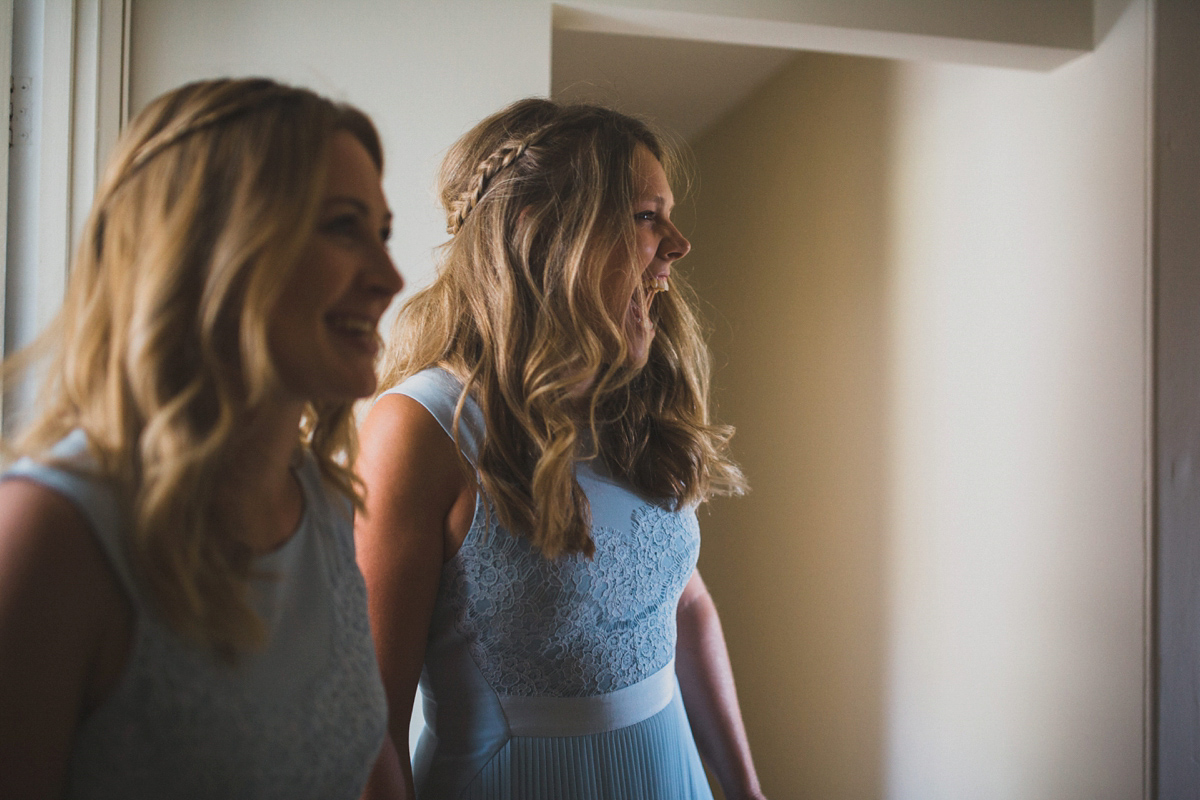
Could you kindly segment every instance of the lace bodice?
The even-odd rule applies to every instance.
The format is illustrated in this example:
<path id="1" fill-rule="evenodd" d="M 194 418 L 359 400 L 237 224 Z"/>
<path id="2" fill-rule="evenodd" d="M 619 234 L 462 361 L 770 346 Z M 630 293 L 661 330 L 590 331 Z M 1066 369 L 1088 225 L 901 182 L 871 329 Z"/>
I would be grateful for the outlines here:
<path id="1" fill-rule="evenodd" d="M 525 540 L 503 529 L 478 499 L 474 521 L 461 548 L 444 567 L 434 619 L 454 626 L 483 677 L 498 695 L 576 697 L 604 694 L 635 684 L 666 666 L 674 656 L 676 639 L 675 612 L 683 588 L 694 571 L 699 551 L 699 531 L 694 509 L 670 510 L 641 497 L 621 482 L 600 475 L 583 463 L 575 471 L 591 506 L 596 551 L 592 559 L 576 554 L 549 561 Z M 442 370 L 425 370 L 395 389 L 423 403 L 449 433 L 460 384 Z M 459 440 L 472 463 L 483 435 L 478 408 L 469 400 L 464 410 Z M 431 641 L 445 632 L 432 630 Z"/>
<path id="2" fill-rule="evenodd" d="M 675 654 L 675 606 L 695 566 L 700 541 L 694 512 L 672 512 L 638 500 L 622 527 L 598 526 L 593 529 L 596 551 L 591 561 L 578 553 L 549 561 L 524 540 L 492 523 L 485 537 L 482 524 L 472 530 L 462 548 L 446 568 L 439 600 L 451 606 L 458 630 L 469 639 L 471 651 L 482 674 L 498 693 L 522 696 L 588 696 L 611 692 L 641 681 L 666 665 Z M 585 491 L 596 479 L 581 478 Z"/>

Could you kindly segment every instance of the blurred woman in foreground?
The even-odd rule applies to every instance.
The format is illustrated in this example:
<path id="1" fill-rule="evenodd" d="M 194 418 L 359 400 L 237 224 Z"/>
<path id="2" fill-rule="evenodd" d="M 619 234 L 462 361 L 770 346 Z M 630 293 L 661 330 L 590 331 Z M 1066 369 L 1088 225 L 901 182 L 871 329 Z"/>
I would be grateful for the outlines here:
<path id="1" fill-rule="evenodd" d="M 153 101 L 133 122 L 117 148 L 85 228 L 64 305 L 51 335 L 43 395 L 15 451 L 23 456 L 0 485 L 0 793 L 14 797 L 352 798 L 358 795 L 383 741 L 386 709 L 367 623 L 363 581 L 355 565 L 350 520 L 357 501 L 351 404 L 375 390 L 376 322 L 402 284 L 385 247 L 391 221 L 381 187 L 382 154 L 377 134 L 365 114 L 302 90 L 259 79 L 206 81 L 184 86 Z"/>

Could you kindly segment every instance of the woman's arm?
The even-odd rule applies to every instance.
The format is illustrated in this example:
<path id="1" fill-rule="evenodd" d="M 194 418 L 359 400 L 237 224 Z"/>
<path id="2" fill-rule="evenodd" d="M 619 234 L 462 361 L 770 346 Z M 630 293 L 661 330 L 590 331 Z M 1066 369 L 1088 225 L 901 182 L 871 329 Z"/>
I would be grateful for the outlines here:
<path id="1" fill-rule="evenodd" d="M 423 406 L 405 395 L 385 395 L 375 403 L 360 432 L 361 452 L 356 466 L 366 486 L 366 512 L 356 520 L 355 533 L 358 560 L 367 584 L 371 625 L 389 705 L 389 736 L 366 788 L 365 798 L 412 798 L 413 790 L 408 731 L 411 711 L 425 653 L 425 646 L 448 542 L 462 542 L 474 508 L 474 484 L 465 473 L 452 441 Z"/>
<path id="2" fill-rule="evenodd" d="M 29 481 L 12 479 L 0 483 L 0 721 L 0 797 L 55 798 L 63 792 L 66 767 L 78 723 L 114 686 L 127 657 L 132 626 L 130 605 L 89 526 L 71 503 L 56 492 Z"/>
<path id="3" fill-rule="evenodd" d="M 716 775 L 727 800 L 762 797 L 738 703 L 731 665 L 716 607 L 698 571 L 693 573 L 681 597 L 677 610 L 678 639 L 677 644 L 676 669 L 689 719 L 699 750 Z"/>

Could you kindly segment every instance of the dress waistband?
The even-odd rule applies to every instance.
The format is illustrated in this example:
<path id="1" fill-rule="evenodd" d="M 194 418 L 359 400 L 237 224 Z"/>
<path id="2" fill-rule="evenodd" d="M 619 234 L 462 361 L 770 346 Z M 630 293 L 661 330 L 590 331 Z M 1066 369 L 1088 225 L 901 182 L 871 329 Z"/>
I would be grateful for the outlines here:
<path id="1" fill-rule="evenodd" d="M 513 736 L 548 737 L 564 737 L 597 734 L 622 728 L 644 721 L 664 709 L 673 700 L 676 684 L 675 667 L 673 658 L 664 668 L 638 683 L 607 694 L 587 697 L 542 697 L 498 696 Z"/>

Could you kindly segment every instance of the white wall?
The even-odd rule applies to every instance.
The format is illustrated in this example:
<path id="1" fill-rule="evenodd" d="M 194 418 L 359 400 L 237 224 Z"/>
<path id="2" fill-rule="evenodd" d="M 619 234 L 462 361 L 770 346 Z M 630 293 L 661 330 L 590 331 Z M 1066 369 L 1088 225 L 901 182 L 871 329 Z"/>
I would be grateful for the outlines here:
<path id="1" fill-rule="evenodd" d="M 1148 358 L 1146 3 L 1133 2 L 1096 52 L 1049 74 L 805 55 L 696 142 L 701 181 L 691 255 L 680 265 L 711 304 L 722 416 L 741 428 L 734 444 L 754 487 L 749 497 L 713 503 L 700 563 L 726 622 L 750 731 L 768 795 L 911 800 L 1091 800 L 1141 797 L 1143 776 Z"/>
<path id="2" fill-rule="evenodd" d="M 890 790 L 896 797 L 1128 798 L 1138 796 L 1142 776 L 1143 608 L 1146 542 L 1148 335 L 1146 5 L 1136 1 L 1094 54 L 1047 76 L 945 67 L 907 66 L 901 71 L 896 98 L 897 140 L 894 154 L 893 403 L 890 668 Z"/>
<path id="3" fill-rule="evenodd" d="M 437 209 L 433 191 L 434 176 L 444 151 L 473 124 L 512 100 L 549 92 L 550 4 L 542 0 L 474 0 L 329 2 L 325 0 L 203 0 L 134 0 L 132 21 L 131 94 L 134 114 L 156 95 L 187 81 L 216 76 L 264 75 L 305 86 L 357 105 L 372 116 L 380 130 L 386 152 L 385 190 L 395 216 L 392 255 L 412 290 L 432 278 L 432 249 L 446 239 L 445 221 Z"/>

